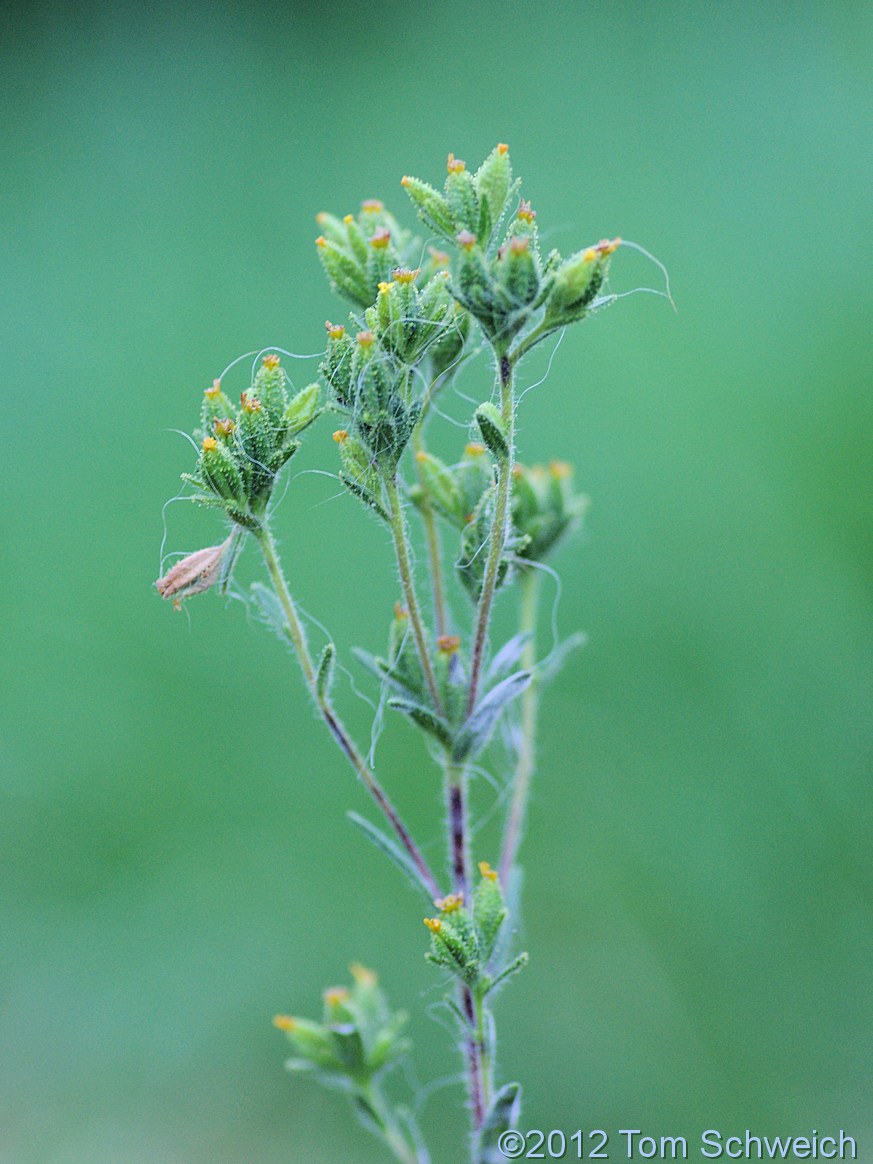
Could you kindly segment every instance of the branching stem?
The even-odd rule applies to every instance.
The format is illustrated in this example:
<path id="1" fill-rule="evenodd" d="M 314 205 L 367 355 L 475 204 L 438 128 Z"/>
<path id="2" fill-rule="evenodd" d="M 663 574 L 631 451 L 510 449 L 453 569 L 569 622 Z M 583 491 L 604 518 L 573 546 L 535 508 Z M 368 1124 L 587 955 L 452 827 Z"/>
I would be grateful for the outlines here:
<path id="1" fill-rule="evenodd" d="M 269 526 L 265 523 L 256 535 L 276 596 L 280 603 L 286 620 L 286 631 L 299 662 L 308 689 L 333 738 L 367 789 L 415 866 L 432 895 L 439 896 L 439 886 L 420 850 L 378 780 L 372 772 L 334 709 L 327 693 L 319 693 L 316 681 L 316 669 L 306 641 L 305 632 L 287 583 Z"/>

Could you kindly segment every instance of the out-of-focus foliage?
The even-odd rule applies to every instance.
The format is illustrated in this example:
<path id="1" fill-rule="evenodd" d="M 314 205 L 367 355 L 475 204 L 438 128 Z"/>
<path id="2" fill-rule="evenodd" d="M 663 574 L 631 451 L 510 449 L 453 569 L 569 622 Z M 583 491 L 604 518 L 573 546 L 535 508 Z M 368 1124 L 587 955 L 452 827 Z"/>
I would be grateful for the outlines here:
<path id="1" fill-rule="evenodd" d="M 567 583 L 559 631 L 589 634 L 549 692 L 526 851 L 525 942 L 537 960 L 501 1003 L 502 1064 L 524 1076 L 529 1126 L 642 1126 L 656 1134 L 844 1127 L 869 1145 L 870 920 L 871 406 L 869 390 L 871 22 L 865 6 L 544 5 L 507 24 L 505 7 L 449 2 L 429 21 L 413 6 L 373 7 L 177 6 L 171 15 L 78 5 L 14 5 L 4 41 L 3 292 L 4 505 L 0 637 L 0 926 L 0 1158 L 53 1164 L 380 1159 L 324 1095 L 282 1075 L 272 1014 L 303 1005 L 354 959 L 379 967 L 391 1003 L 411 1010 L 434 980 L 421 955 L 421 906 L 344 818 L 363 798 L 312 721 L 289 657 L 214 591 L 174 620 L 154 593 L 156 514 L 177 476 L 191 399 L 240 354 L 272 346 L 313 354 L 334 304 L 313 254 L 314 214 L 360 182 L 359 198 L 383 196 L 402 212 L 402 170 L 428 175 L 434 155 L 480 156 L 505 139 L 543 222 L 560 223 L 541 244 L 568 254 L 594 231 L 617 231 L 667 260 L 679 312 L 641 295 L 569 332 L 545 384 L 551 341 L 525 365 L 521 388 L 544 395 L 518 432 L 522 462 L 567 459 L 590 502 L 585 538 L 555 551 Z M 381 650 L 393 571 L 382 525 L 361 517 L 337 482 L 305 473 L 331 426 L 320 420 L 285 473 L 300 475 L 281 512 L 279 537 L 330 539 L 339 565 L 299 552 L 286 564 L 303 605 L 341 641 Z M 410 763 L 413 735 L 392 716 L 376 751 L 380 774 L 416 825 L 432 818 L 440 790 Z M 201 547 L 204 514 L 169 506 L 167 552 Z M 624 251 L 610 290 L 664 286 L 658 268 Z M 369 719 L 338 669 L 335 696 L 358 727 Z M 426 1080 L 455 1069 L 449 1047 L 415 1065 Z M 458 388 L 478 401 L 491 373 L 473 361 Z M 282 358 L 298 392 L 315 378 L 317 362 Z M 440 1092 L 420 1115 L 440 1156 Z M 483 818 L 495 795 L 484 779 L 474 791 Z M 466 418 L 469 404 L 447 394 L 440 407 Z M 433 453 L 454 464 L 465 436 Z M 245 388 L 255 355 L 235 370 Z M 491 853 L 486 822 L 476 850 Z"/>

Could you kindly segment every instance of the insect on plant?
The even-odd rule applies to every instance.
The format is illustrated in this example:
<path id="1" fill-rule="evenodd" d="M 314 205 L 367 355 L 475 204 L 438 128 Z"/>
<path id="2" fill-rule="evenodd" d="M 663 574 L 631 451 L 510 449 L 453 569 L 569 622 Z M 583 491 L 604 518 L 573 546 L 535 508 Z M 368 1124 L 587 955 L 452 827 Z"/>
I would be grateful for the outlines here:
<path id="1" fill-rule="evenodd" d="M 518 195 L 507 146 L 500 144 L 474 173 L 451 154 L 443 190 L 410 176 L 401 183 L 430 237 L 428 246 L 403 227 L 379 200 L 364 201 L 357 215 L 318 214 L 317 252 L 334 292 L 352 308 L 345 323 L 329 322 L 317 381 L 294 393 L 278 354 L 267 354 L 236 403 L 217 379 L 203 393 L 194 473 L 182 475 L 196 504 L 219 511 L 229 527 L 226 540 L 179 561 L 157 584 L 160 594 L 176 603 L 229 582 L 243 544 L 252 542 L 264 561 L 265 579 L 250 588 L 261 615 L 295 654 L 306 689 L 336 745 L 379 809 L 380 825 L 354 812 L 350 819 L 407 877 L 426 901 L 421 934 L 424 954 L 453 985 L 445 1001 L 458 1030 L 467 1084 L 470 1159 L 476 1164 L 502 1159 L 497 1139 L 518 1120 L 520 1084 L 500 1081 L 493 1005 L 498 993 L 527 963 L 528 954 L 515 948 L 512 916 L 518 914 L 518 857 L 534 766 L 538 702 L 547 672 L 561 652 L 544 661 L 538 652 L 539 582 L 544 562 L 582 519 L 587 501 L 575 491 L 571 467 L 561 462 L 527 468 L 516 459 L 517 370 L 534 347 L 615 299 L 602 291 L 619 238 L 584 246 L 568 257 L 541 250 L 535 209 Z M 334 416 L 333 448 L 342 485 L 384 529 L 396 562 L 399 592 L 382 657 L 355 652 L 389 708 L 419 728 L 427 754 L 443 773 L 447 867 L 433 868 L 334 706 L 335 644 L 314 655 L 272 529 L 276 482 L 315 421 L 325 413 Z M 287 1067 L 346 1093 L 359 1118 L 403 1164 L 425 1164 L 430 1158 L 411 1102 L 399 1103 L 385 1085 L 391 1068 L 409 1051 L 403 1014 L 390 1009 L 373 971 L 353 964 L 350 987 L 327 990 L 320 1021 L 281 1015 L 274 1020 L 293 1048 Z M 493 373 L 451 464 L 431 453 L 427 439 L 441 418 L 437 401 L 472 355 L 485 351 Z M 487 854 L 472 852 L 469 802 L 470 775 L 485 753 L 507 789 L 501 851 Z M 518 628 L 506 642 L 493 642 L 492 614 L 497 594 L 518 591 Z"/>

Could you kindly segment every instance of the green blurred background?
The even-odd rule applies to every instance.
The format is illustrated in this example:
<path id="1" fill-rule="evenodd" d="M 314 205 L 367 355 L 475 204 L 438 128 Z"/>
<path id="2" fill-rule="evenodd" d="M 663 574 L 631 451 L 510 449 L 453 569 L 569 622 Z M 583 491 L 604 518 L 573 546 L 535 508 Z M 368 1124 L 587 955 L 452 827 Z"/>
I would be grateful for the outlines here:
<path id="1" fill-rule="evenodd" d="M 343 978 L 351 958 L 378 967 L 394 1002 L 413 1010 L 419 1076 L 435 1081 L 458 1070 L 447 1033 L 427 1012 L 440 999 L 439 977 L 424 963 L 419 901 L 343 817 L 370 808 L 310 712 L 289 655 L 237 604 L 209 595 L 176 617 L 155 595 L 164 504 L 193 460 L 178 430 L 194 427 L 201 389 L 238 355 L 270 344 L 307 354 L 322 346 L 324 317 L 343 315 L 317 268 L 314 213 L 382 195 L 411 220 L 397 182 L 405 171 L 440 181 L 449 149 L 474 164 L 505 139 L 550 241 L 566 252 L 614 232 L 642 243 L 668 263 L 678 309 L 642 293 L 567 334 L 547 382 L 526 397 L 520 417 L 522 458 L 572 460 L 593 504 L 585 538 L 562 551 L 561 631 L 585 629 L 590 641 L 549 692 L 529 835 L 524 936 L 533 964 L 499 1003 L 502 1073 L 525 1082 L 525 1126 L 634 1128 L 695 1137 L 705 1127 L 787 1134 L 846 1127 L 872 1161 L 871 1078 L 871 493 L 871 8 L 865 4 L 548 3 L 523 7 L 447 0 L 441 4 L 177 4 L 173 8 L 34 4 L 8 7 L 3 48 L 2 388 L 4 408 L 0 751 L 0 987 L 0 1160 L 14 1164 L 381 1161 L 336 1098 L 284 1075 L 274 1011 L 317 1012 L 321 988 Z M 324 476 L 295 479 L 277 523 L 299 600 L 343 644 L 380 648 L 395 586 L 384 533 Z M 404 724 L 390 722 L 377 755 L 384 780 L 439 860 L 439 788 Z M 461 1093 L 437 1089 L 423 1111 L 437 1164 L 456 1164 Z M 219 536 L 216 517 L 170 506 L 167 550 L 192 549 Z M 613 264 L 613 289 L 662 285 L 657 269 L 623 251 Z M 321 422 L 294 469 L 333 465 L 329 419 Z M 344 679 L 339 702 L 361 733 L 369 716 Z M 461 383 L 475 397 L 488 390 L 482 364 Z M 299 387 L 315 374 L 304 362 L 291 368 Z"/>

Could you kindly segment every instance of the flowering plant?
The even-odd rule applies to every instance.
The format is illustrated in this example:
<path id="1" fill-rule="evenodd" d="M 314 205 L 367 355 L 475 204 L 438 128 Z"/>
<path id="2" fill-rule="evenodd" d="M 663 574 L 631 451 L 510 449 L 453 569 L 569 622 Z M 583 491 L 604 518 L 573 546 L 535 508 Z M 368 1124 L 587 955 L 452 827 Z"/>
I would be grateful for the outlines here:
<path id="1" fill-rule="evenodd" d="M 157 583 L 161 595 L 177 603 L 213 588 L 227 588 L 244 544 L 252 541 L 262 556 L 268 582 L 253 584 L 251 595 L 266 621 L 293 650 L 314 706 L 384 820 L 380 826 L 353 812 L 352 820 L 426 898 L 426 956 L 453 985 L 445 1000 L 459 1031 L 466 1071 L 473 1164 L 501 1159 L 497 1141 L 517 1118 L 521 1086 L 498 1081 L 493 1004 L 498 992 L 528 961 L 514 945 L 519 905 L 517 863 L 534 763 L 538 699 L 544 680 L 565 651 L 542 661 L 537 648 L 538 582 L 545 560 L 582 520 L 586 506 L 565 463 L 527 469 L 516 458 L 517 369 L 536 345 L 612 300 L 602 292 L 618 238 L 582 247 L 568 258 L 541 248 L 535 209 L 518 195 L 507 147 L 501 143 L 474 173 L 451 154 L 443 190 L 408 176 L 401 183 L 435 244 L 425 247 L 376 200 L 364 201 L 358 215 L 319 214 L 318 254 L 334 291 L 352 307 L 346 323 L 330 322 L 317 380 L 295 392 L 277 353 L 267 352 L 236 404 L 219 378 L 202 395 L 196 470 L 183 476 L 195 504 L 219 510 L 230 527 L 225 541 L 178 561 Z M 325 412 L 334 416 L 338 480 L 385 530 L 396 560 L 399 589 L 384 656 L 356 655 L 377 683 L 385 704 L 420 730 L 428 754 L 442 771 L 446 801 L 447 869 L 434 870 L 333 704 L 336 649 L 330 641 L 316 658 L 271 530 L 277 480 L 312 425 Z M 412 1109 L 391 1099 L 384 1078 L 408 1050 L 403 1015 L 391 1012 L 372 971 L 354 965 L 352 988 L 327 991 L 321 1023 L 279 1015 L 275 1021 L 293 1046 L 288 1067 L 347 1093 L 357 1114 L 400 1161 L 423 1164 L 429 1155 Z M 464 364 L 484 350 L 493 370 L 493 385 L 471 412 L 469 437 L 449 464 L 428 449 L 430 427 L 439 417 L 438 401 Z M 467 790 L 484 754 L 504 777 L 506 806 L 502 845 L 494 867 L 472 850 Z M 501 644 L 492 641 L 492 614 L 497 594 L 515 587 L 520 593 L 518 631 Z M 415 562 L 412 521 L 426 550 L 427 598 Z M 453 619 L 446 591 L 456 586 L 469 612 L 469 621 Z"/>

